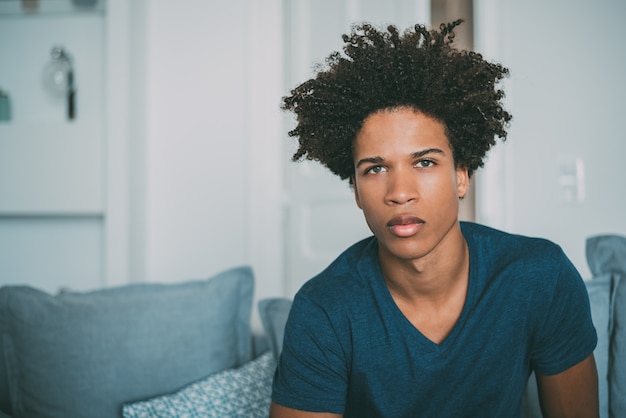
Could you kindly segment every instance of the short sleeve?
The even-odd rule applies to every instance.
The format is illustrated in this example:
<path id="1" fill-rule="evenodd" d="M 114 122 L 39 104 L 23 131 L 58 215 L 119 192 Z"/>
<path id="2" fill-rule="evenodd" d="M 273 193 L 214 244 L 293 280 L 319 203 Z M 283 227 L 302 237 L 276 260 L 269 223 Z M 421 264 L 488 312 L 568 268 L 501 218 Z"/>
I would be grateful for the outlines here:
<path id="1" fill-rule="evenodd" d="M 536 306 L 536 312 L 543 312 L 531 352 L 531 360 L 536 372 L 542 375 L 554 375 L 562 372 L 582 361 L 592 353 L 597 343 L 597 334 L 592 321 L 589 298 L 585 285 L 580 275 L 561 250 L 559 264 L 558 275 L 552 287 L 544 290 L 548 290 L 548 296 L 535 298 L 540 303 L 546 306 Z"/>
<path id="2" fill-rule="evenodd" d="M 341 329 L 341 312 L 330 312 L 322 306 L 311 301 L 305 296 L 298 294 L 295 298 L 286 325 L 283 346 L 273 384 L 272 399 L 275 403 L 294 409 L 312 412 L 328 412 L 342 414 L 344 410 L 348 384 L 348 362 L 345 355 L 346 351 L 339 340 L 338 335 L 346 336 L 350 334 Z"/>

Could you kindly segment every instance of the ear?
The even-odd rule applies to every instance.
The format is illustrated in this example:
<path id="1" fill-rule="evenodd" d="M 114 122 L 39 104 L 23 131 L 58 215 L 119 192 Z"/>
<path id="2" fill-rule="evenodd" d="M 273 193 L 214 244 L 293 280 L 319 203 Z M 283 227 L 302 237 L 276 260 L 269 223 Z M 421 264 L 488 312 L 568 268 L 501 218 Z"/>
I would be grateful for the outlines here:
<path id="1" fill-rule="evenodd" d="M 460 198 L 464 198 L 469 188 L 469 176 L 467 168 L 458 167 L 456 168 L 457 188 L 457 196 Z"/>
<path id="2" fill-rule="evenodd" d="M 357 206 L 361 209 L 362 209 L 360 195 L 359 197 L 359 193 L 356 181 L 355 176 L 351 176 L 351 180 L 350 180 L 352 188 L 353 188 L 354 192 L 355 199 Z"/>

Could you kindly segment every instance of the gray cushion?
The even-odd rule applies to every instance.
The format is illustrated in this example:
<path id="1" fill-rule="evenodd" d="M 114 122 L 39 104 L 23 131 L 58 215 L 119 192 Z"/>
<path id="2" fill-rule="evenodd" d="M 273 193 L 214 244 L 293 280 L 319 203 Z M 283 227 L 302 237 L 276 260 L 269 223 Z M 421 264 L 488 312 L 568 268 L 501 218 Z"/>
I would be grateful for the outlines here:
<path id="1" fill-rule="evenodd" d="M 239 368 L 226 370 L 189 385 L 172 394 L 165 395 L 144 401 L 123 405 L 123 418 L 169 418 L 173 417 L 200 418 L 264 418 L 268 416 L 270 402 L 272 378 L 276 364 L 272 354 L 269 351 Z"/>
<path id="2" fill-rule="evenodd" d="M 618 235 L 597 235 L 587 239 L 585 248 L 587 261 L 593 276 L 599 276 L 608 273 L 616 273 L 622 276 L 626 276 L 626 237 Z"/>
<path id="3" fill-rule="evenodd" d="M 0 413 L 7 413 L 11 413 L 8 382 L 8 377 L 6 373 L 6 368 L 3 361 L 4 357 L 4 352 L 1 341 L 1 322 L 0 325 Z M 4 417 L 0 414 L 0 418 Z"/>
<path id="4" fill-rule="evenodd" d="M 587 261 L 594 276 L 604 276 L 608 275 L 612 277 L 613 285 L 611 298 L 612 326 L 612 339 L 610 349 L 609 362 L 610 368 L 609 381 L 610 417 L 626 417 L 626 237 L 611 234 L 594 236 L 587 239 L 586 246 Z"/>
<path id="5" fill-rule="evenodd" d="M 611 417 L 626 417 L 626 276 L 615 276 L 614 310 L 613 337 L 611 348 L 611 364 L 610 387 L 610 405 Z"/>
<path id="6" fill-rule="evenodd" d="M 285 325 L 291 307 L 292 301 L 285 298 L 268 298 L 258 302 L 259 315 L 272 352 L 277 362 L 282 349 Z"/>
<path id="7" fill-rule="evenodd" d="M 611 334 L 610 298 L 611 290 L 611 275 L 603 275 L 605 276 L 596 277 L 586 283 L 590 299 L 592 319 L 598 335 L 598 342 L 594 352 L 598 375 L 598 383 L 600 414 L 601 418 L 609 418 L 609 358 Z"/>
<path id="8" fill-rule="evenodd" d="M 120 417 L 122 403 L 144 399 L 172 391 L 207 375 L 243 364 L 251 359 L 250 318 L 253 288 L 252 272 L 247 266 L 224 272 L 210 279 L 174 284 L 138 284 L 84 293 L 65 293 L 53 296 L 28 287 L 11 286 L 0 289 L 0 328 L 4 354 L 3 365 L 7 371 L 14 416 L 61 417 Z"/>

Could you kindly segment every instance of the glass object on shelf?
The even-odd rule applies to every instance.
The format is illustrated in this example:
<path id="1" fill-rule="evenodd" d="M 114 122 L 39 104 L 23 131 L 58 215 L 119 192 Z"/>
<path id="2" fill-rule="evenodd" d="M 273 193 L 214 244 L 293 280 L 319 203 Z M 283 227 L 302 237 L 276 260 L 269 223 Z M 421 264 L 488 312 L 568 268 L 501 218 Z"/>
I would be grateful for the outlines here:
<path id="1" fill-rule="evenodd" d="M 5 122 L 11 120 L 11 116 L 10 97 L 8 93 L 0 88 L 0 122 Z"/>

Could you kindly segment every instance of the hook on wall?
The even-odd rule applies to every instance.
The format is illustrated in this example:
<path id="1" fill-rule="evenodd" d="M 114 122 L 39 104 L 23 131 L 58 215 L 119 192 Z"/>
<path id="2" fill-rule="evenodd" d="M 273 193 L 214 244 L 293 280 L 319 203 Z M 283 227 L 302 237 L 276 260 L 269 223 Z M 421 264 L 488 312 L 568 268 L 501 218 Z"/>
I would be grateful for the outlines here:
<path id="1" fill-rule="evenodd" d="M 49 90 L 54 94 L 59 94 L 65 97 L 67 105 L 67 118 L 72 121 L 76 116 L 75 99 L 76 101 L 76 90 L 72 57 L 63 47 L 53 47 L 51 51 L 51 59 L 45 68 L 44 77 L 44 83 Z"/>

